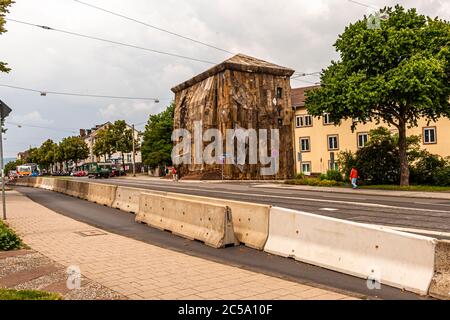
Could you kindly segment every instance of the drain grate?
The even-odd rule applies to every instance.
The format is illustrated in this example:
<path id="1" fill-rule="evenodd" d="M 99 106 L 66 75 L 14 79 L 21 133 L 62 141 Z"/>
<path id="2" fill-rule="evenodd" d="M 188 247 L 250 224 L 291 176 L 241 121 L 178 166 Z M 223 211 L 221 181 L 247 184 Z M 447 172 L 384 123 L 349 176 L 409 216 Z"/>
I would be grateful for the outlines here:
<path id="1" fill-rule="evenodd" d="M 80 235 L 84 237 L 90 237 L 106 235 L 108 234 L 104 232 L 99 230 L 86 230 L 88 231 L 83 231 L 75 232 L 75 233 Z"/>

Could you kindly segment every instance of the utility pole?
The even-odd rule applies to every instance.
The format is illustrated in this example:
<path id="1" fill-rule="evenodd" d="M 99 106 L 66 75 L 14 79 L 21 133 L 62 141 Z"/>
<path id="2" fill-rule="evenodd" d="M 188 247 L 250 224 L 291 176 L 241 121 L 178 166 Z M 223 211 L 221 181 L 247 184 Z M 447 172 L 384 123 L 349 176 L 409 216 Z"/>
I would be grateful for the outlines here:
<path id="1" fill-rule="evenodd" d="M 3 220 L 7 219 L 6 210 L 6 206 L 5 185 L 5 175 L 4 168 L 3 147 L 3 126 L 5 118 L 9 115 L 12 110 L 5 104 L 0 100 L 0 134 L 0 167 L 1 171 L 2 187 L 2 202 L 3 216 Z"/>
<path id="2" fill-rule="evenodd" d="M 133 177 L 136 177 L 135 159 L 135 126 L 133 123 L 132 128 L 132 153 L 133 151 L 132 158 L 132 163 Z"/>

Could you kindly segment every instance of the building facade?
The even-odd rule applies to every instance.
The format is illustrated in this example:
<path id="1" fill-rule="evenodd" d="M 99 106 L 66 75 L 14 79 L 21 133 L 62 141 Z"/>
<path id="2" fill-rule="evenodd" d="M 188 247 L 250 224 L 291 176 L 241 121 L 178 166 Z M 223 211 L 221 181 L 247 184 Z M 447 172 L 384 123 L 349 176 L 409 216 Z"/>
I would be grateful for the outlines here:
<path id="1" fill-rule="evenodd" d="M 200 163 L 194 159 L 196 147 L 194 139 L 192 139 L 190 163 L 183 162 L 179 167 L 179 172 L 184 176 L 195 176 L 201 179 L 214 179 L 222 176 L 226 179 L 283 179 L 292 177 L 294 165 L 292 126 L 293 112 L 291 106 L 291 96 L 290 77 L 295 71 L 251 57 L 239 54 L 171 89 L 175 94 L 175 106 L 174 129 L 185 129 L 194 135 L 196 124 L 201 123 L 202 132 L 212 129 L 219 129 L 224 141 L 228 130 L 237 129 L 247 130 L 252 129 L 259 133 L 261 129 L 266 130 L 269 137 L 272 133 L 271 129 L 278 129 L 280 146 L 275 155 L 270 155 L 272 141 L 268 142 L 268 151 L 270 156 L 279 158 L 279 168 L 274 175 L 262 174 L 269 164 L 264 164 L 259 161 L 255 164 L 249 160 L 249 151 L 245 163 L 237 161 L 236 156 L 237 152 L 228 153 L 225 140 L 223 144 L 224 155 L 215 155 L 217 161 L 213 164 Z M 197 148 L 204 150 L 211 142 L 199 141 Z"/>
<path id="2" fill-rule="evenodd" d="M 366 144 L 369 138 L 369 131 L 381 126 L 388 128 L 392 132 L 397 132 L 397 128 L 384 124 L 366 123 L 368 124 L 358 123 L 354 131 L 351 130 L 353 120 L 343 120 L 340 125 L 333 125 L 326 114 L 322 117 L 318 118 L 313 118 L 307 111 L 305 107 L 305 92 L 318 87 L 316 86 L 292 89 L 292 104 L 295 111 L 294 125 L 295 127 L 295 137 L 296 173 L 312 174 L 323 173 L 330 169 L 338 169 L 338 156 L 341 151 L 350 151 L 355 152 Z M 446 139 L 450 136 L 450 119 L 442 118 L 435 122 L 428 123 L 424 118 L 420 120 L 417 127 L 409 129 L 407 132 L 408 136 L 414 135 L 421 136 L 421 147 L 427 150 L 431 153 L 446 157 L 450 157 L 450 148 L 448 147 Z"/>
<path id="3" fill-rule="evenodd" d="M 100 130 L 108 128 L 112 123 L 108 122 L 104 124 L 98 125 L 90 129 L 80 129 L 80 137 L 84 140 L 87 145 L 89 150 L 89 154 L 88 158 L 81 162 L 81 165 L 90 163 L 109 162 L 117 164 L 122 164 L 122 154 L 118 152 L 114 153 L 110 155 L 106 155 L 96 156 L 93 151 L 96 140 L 96 136 Z M 142 158 L 140 149 L 140 145 L 142 141 L 142 136 L 138 130 L 134 130 L 134 137 L 140 142 L 136 147 L 135 159 L 136 169 L 137 172 L 141 171 L 142 163 Z M 133 156 L 133 152 L 129 153 L 125 153 L 123 161 L 124 170 L 129 172 L 132 170 Z M 127 124 L 127 127 L 131 130 L 133 127 Z"/>

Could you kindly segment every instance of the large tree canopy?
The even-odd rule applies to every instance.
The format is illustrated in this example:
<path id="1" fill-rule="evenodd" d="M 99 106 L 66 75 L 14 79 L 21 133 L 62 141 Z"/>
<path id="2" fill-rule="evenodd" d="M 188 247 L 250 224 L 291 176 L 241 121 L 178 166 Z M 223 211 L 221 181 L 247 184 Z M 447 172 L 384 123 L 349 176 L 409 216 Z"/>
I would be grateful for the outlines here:
<path id="1" fill-rule="evenodd" d="M 6 30 L 4 27 L 5 22 L 4 17 L 5 13 L 9 13 L 8 8 L 13 2 L 12 0 L 0 0 L 0 34 L 1 34 L 7 31 Z M 0 72 L 9 72 L 10 70 L 7 66 L 7 64 L 3 62 L 0 61 Z"/>
<path id="2" fill-rule="evenodd" d="M 164 111 L 159 114 L 150 116 L 144 133 L 144 137 L 141 149 L 143 161 L 144 163 L 152 168 L 156 168 L 160 165 L 167 164 L 171 164 L 171 154 L 173 146 L 173 143 L 171 139 L 173 129 L 174 103 Z"/>
<path id="3" fill-rule="evenodd" d="M 381 21 L 379 29 L 368 28 L 368 17 L 346 27 L 334 45 L 340 55 L 340 61 L 333 61 L 329 67 L 323 71 L 321 78 L 321 88 L 308 92 L 306 106 L 310 114 L 317 116 L 329 113 L 330 119 L 337 124 L 343 119 L 358 119 L 363 122 L 374 121 L 378 123 L 383 121 L 399 130 L 399 149 L 401 178 L 399 182 L 403 185 L 409 185 L 406 132 L 407 127 L 417 126 L 418 119 L 423 117 L 431 121 L 443 116 L 450 117 L 449 99 L 450 95 L 450 23 L 437 18 L 433 19 L 417 13 L 415 9 L 406 10 L 399 5 L 394 8 L 386 8 L 380 11 L 388 15 L 388 19 Z"/>

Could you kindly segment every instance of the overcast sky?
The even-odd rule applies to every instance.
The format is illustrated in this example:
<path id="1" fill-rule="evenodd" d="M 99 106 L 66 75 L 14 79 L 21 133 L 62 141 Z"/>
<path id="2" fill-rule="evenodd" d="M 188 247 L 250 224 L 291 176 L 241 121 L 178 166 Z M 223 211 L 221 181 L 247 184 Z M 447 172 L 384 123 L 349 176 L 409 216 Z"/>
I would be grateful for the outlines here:
<path id="1" fill-rule="evenodd" d="M 6 61 L 12 70 L 9 74 L 0 73 L 0 83 L 43 90 L 77 92 L 88 94 L 149 97 L 158 97 L 161 101 L 158 105 L 148 101 L 121 100 L 47 95 L 43 98 L 38 94 L 0 87 L 0 98 L 14 110 L 8 122 L 56 128 L 54 130 L 6 125 L 5 157 L 13 157 L 30 146 L 39 146 L 47 137 L 57 141 L 66 136 L 73 135 L 80 128 L 89 128 L 97 124 L 124 118 L 129 123 L 142 124 L 150 114 L 161 112 L 173 97 L 170 88 L 210 67 L 210 65 L 71 36 L 15 23 L 7 22 L 8 32 L 0 36 L 0 61 Z M 84 1 L 217 46 L 233 52 L 243 53 L 304 72 L 316 72 L 327 66 L 332 59 L 338 58 L 332 45 L 346 25 L 361 18 L 370 10 L 346 0 L 161 0 L 84 0 Z M 174 53 L 215 62 L 220 62 L 232 56 L 87 7 L 72 0 L 16 0 L 8 17 L 33 23 Z M 450 19 L 450 1 L 444 0 L 360 0 L 375 6 L 393 5 L 399 3 L 407 7 L 417 7 L 422 14 Z M 293 81 L 293 88 L 309 84 Z M 312 76 L 303 80 L 316 82 L 319 78 Z"/>

